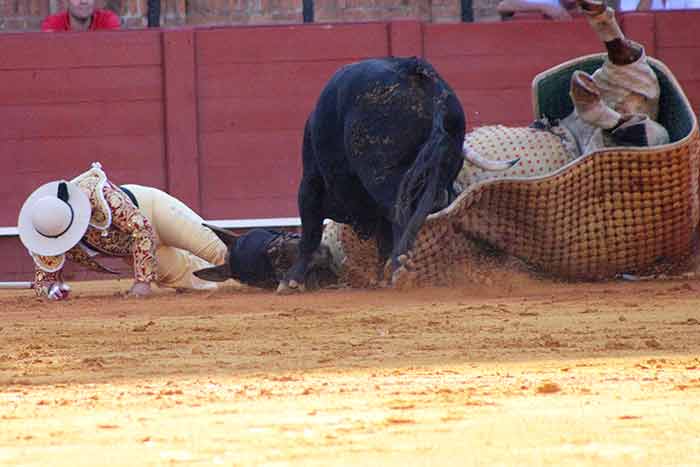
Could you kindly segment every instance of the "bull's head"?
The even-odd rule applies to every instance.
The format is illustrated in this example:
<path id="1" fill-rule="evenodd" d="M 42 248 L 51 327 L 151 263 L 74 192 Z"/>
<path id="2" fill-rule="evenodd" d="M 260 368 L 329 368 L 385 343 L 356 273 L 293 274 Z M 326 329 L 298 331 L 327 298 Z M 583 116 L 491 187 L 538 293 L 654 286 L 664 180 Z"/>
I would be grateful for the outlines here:
<path id="1" fill-rule="evenodd" d="M 229 279 L 241 280 L 233 276 L 233 273 L 230 266 L 231 252 L 235 251 L 238 240 L 240 236 L 229 231 L 203 222 L 203 225 L 213 231 L 222 242 L 227 246 L 228 252 L 225 264 L 207 268 L 196 271 L 193 274 L 201 279 L 214 282 L 223 282 Z"/>
<path id="2" fill-rule="evenodd" d="M 242 235 L 237 235 L 227 230 L 205 223 L 204 225 L 213 231 L 227 245 L 228 253 L 225 264 L 195 271 L 194 274 L 201 279 L 217 282 L 233 279 L 247 285 L 264 288 L 274 288 L 299 256 L 299 235 L 262 229 L 255 229 Z M 332 265 L 332 258 L 327 247 L 322 245 L 314 255 L 305 281 L 308 288 L 312 289 L 337 282 L 337 275 Z"/>

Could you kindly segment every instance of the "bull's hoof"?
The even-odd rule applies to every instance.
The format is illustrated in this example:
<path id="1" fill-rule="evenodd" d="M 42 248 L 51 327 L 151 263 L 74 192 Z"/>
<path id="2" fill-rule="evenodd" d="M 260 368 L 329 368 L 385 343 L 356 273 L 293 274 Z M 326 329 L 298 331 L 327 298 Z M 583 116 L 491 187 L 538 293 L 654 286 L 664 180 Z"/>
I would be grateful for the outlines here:
<path id="1" fill-rule="evenodd" d="M 288 281 L 284 280 L 279 283 L 276 293 L 280 295 L 288 295 L 305 292 L 305 287 L 303 283 L 301 284 L 294 280 Z"/>
<path id="2" fill-rule="evenodd" d="M 398 259 L 399 266 L 394 271 L 391 276 L 391 282 L 393 287 L 397 289 L 406 289 L 416 287 L 418 284 L 418 275 L 414 267 L 411 254 L 407 253 L 399 256 Z"/>

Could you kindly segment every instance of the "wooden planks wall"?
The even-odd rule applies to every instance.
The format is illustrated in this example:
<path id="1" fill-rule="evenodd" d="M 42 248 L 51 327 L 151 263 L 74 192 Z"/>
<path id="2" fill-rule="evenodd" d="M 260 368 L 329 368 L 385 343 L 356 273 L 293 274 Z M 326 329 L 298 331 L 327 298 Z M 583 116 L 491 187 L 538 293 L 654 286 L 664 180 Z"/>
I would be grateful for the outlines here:
<path id="1" fill-rule="evenodd" d="M 698 26 L 700 19 L 700 12 L 694 11 L 668 11 L 655 14 L 654 19 L 656 56 L 668 66 L 682 85 L 686 94 L 697 112 L 700 107 L 700 30 Z"/>
<path id="2" fill-rule="evenodd" d="M 0 227 L 13 227 L 23 199 L 40 183 L 59 178 L 70 178 L 87 168 L 92 161 L 100 160 L 117 183 L 143 183 L 166 189 L 189 204 L 208 219 L 296 217 L 296 192 L 301 169 L 300 153 L 303 124 L 325 82 L 339 66 L 365 58 L 388 55 L 422 55 L 431 61 L 457 92 L 466 111 L 470 128 L 487 124 L 527 125 L 531 120 L 530 83 L 537 72 L 576 56 L 601 51 L 602 47 L 581 18 L 573 22 L 515 21 L 506 23 L 438 24 L 409 21 L 322 25 L 265 26 L 46 35 L 37 33 L 0 35 L 0 197 Z M 624 30 L 647 46 L 647 52 L 666 62 L 680 80 L 697 111 L 700 100 L 700 31 L 693 26 L 700 20 L 700 11 L 625 14 L 621 20 Z M 0 237 L 0 279 L 5 280 L 26 278 L 33 266 L 16 238 Z"/>
<path id="3" fill-rule="evenodd" d="M 457 92 L 465 110 L 469 129 L 488 124 L 527 125 L 532 121 L 531 82 L 536 74 L 561 62 L 583 55 L 601 51 L 601 45 L 582 18 L 572 22 L 562 22 L 520 21 L 503 24 L 497 23 L 476 23 L 467 28 L 459 24 L 451 25 L 425 24 L 425 54 Z"/>
<path id="4" fill-rule="evenodd" d="M 296 194 L 301 172 L 301 139 L 305 121 L 325 83 L 335 70 L 349 62 L 388 54 L 387 25 L 382 23 L 356 25 L 267 27 L 223 29 L 197 32 L 197 77 L 199 102 L 202 196 L 204 217 L 218 219 L 297 216 Z"/>
<path id="5" fill-rule="evenodd" d="M 85 170 L 92 161 L 102 161 L 115 178 L 164 187 L 163 146 L 163 103 L 160 34 L 156 32 L 135 32 L 131 33 L 57 34 L 24 34 L 0 35 L 0 131 L 0 157 L 3 169 L 0 173 L 0 195 L 4 201 L 0 214 L 0 226 L 14 226 L 19 208 L 28 194 L 39 184 L 58 178 L 69 178 Z"/>

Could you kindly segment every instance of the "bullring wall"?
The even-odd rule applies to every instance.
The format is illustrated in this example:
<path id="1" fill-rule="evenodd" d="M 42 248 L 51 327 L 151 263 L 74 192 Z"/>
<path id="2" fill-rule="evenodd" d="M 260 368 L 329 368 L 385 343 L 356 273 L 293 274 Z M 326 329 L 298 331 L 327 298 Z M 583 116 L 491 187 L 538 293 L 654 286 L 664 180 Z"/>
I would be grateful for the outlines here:
<path id="1" fill-rule="evenodd" d="M 388 55 L 423 55 L 432 62 L 457 92 L 466 111 L 469 128 L 487 124 L 526 125 L 532 119 L 530 83 L 536 73 L 567 59 L 602 50 L 599 42 L 580 18 L 572 23 L 528 20 L 503 23 L 440 24 L 410 21 L 168 30 L 145 30 L 79 34 L 53 34 L 29 33 L 0 35 L 0 161 L 0 192 L 4 200 L 0 213 L 0 280 L 28 279 L 32 264 L 14 234 L 18 210 L 28 194 L 40 183 L 77 174 L 98 160 L 117 183 L 142 183 L 165 189 L 185 201 L 207 219 L 223 221 L 297 217 L 296 189 L 300 175 L 300 149 L 303 124 L 325 82 L 340 65 L 365 58 Z M 700 100 L 700 31 L 693 26 L 700 21 L 700 11 L 624 14 L 622 21 L 623 30 L 646 45 L 648 53 L 666 62 L 680 80 L 697 111 Z"/>

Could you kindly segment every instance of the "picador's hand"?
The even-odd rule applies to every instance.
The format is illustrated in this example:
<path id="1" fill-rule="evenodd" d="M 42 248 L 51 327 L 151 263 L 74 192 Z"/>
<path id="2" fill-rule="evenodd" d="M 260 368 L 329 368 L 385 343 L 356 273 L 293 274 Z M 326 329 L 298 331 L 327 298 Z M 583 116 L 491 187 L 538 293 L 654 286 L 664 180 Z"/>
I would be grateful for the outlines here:
<path id="1" fill-rule="evenodd" d="M 591 15 L 598 15 L 606 10 L 606 5 L 604 2 L 597 0 L 577 0 L 576 2 L 580 9 L 585 13 Z"/>
<path id="2" fill-rule="evenodd" d="M 70 293 L 70 288 L 67 283 L 58 282 L 53 284 L 49 287 L 48 294 L 48 299 L 56 301 L 63 300 L 67 299 Z"/>

